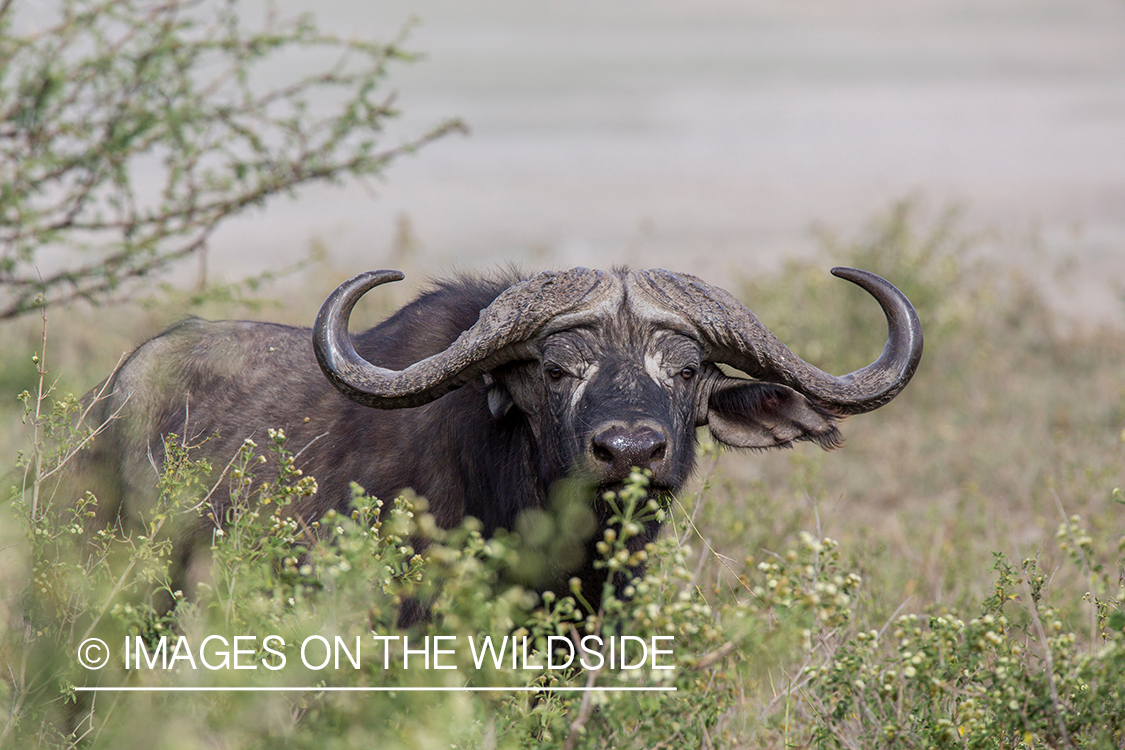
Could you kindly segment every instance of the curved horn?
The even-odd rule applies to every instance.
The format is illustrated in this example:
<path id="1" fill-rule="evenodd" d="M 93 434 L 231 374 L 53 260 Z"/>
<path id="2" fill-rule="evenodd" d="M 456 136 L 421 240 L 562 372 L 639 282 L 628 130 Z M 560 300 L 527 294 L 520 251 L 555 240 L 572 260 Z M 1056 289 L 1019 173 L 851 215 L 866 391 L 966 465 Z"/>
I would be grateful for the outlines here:
<path id="1" fill-rule="evenodd" d="M 906 386 L 919 364 L 923 347 L 921 324 L 910 301 L 893 285 L 876 275 L 862 270 L 837 267 L 831 273 L 856 284 L 872 295 L 881 306 L 888 322 L 888 339 L 879 358 L 868 366 L 843 376 L 833 376 L 800 359 L 757 319 L 755 315 L 729 293 L 693 277 L 660 270 L 640 272 L 636 275 L 650 299 L 668 310 L 674 310 L 691 322 L 711 349 L 709 360 L 726 363 L 760 379 L 782 383 L 816 400 L 840 415 L 864 413 L 886 404 Z"/>
<path id="2" fill-rule="evenodd" d="M 348 332 L 348 321 L 355 303 L 368 291 L 381 284 L 405 278 L 401 272 L 390 270 L 370 271 L 357 276 L 339 286 L 323 304 L 317 316 L 313 333 L 314 350 L 321 368 L 332 384 L 349 398 L 363 405 L 386 409 L 418 406 L 436 399 L 501 364 L 533 356 L 528 342 L 535 336 L 551 329 L 578 325 L 605 306 L 620 302 L 621 290 L 614 277 L 599 271 L 580 268 L 560 273 L 544 273 L 509 287 L 481 312 L 478 321 L 446 349 L 400 370 L 388 369 L 369 362 L 357 353 Z"/>

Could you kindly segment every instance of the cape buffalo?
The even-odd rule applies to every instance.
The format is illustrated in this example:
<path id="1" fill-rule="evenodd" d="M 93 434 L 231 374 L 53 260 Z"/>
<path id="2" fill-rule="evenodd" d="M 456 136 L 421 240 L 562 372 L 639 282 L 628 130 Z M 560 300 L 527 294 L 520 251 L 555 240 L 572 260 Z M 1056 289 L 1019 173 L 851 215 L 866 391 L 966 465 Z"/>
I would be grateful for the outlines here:
<path id="1" fill-rule="evenodd" d="M 532 276 L 461 277 L 439 282 L 373 329 L 349 335 L 348 318 L 357 299 L 378 285 L 404 278 L 398 271 L 369 271 L 342 284 L 325 302 L 312 330 L 258 322 L 187 320 L 137 348 L 105 384 L 91 416 L 108 424 L 82 459 L 98 471 L 98 523 L 137 523 L 155 496 L 166 434 L 204 441 L 197 450 L 224 467 L 248 436 L 261 439 L 268 428 L 282 428 L 301 471 L 316 478 L 320 491 L 292 509 L 307 520 L 333 509 L 348 511 L 354 481 L 376 496 L 388 499 L 407 487 L 427 498 L 438 525 L 448 527 L 474 515 L 487 533 L 514 528 L 522 511 L 545 508 L 551 488 L 564 478 L 580 477 L 592 491 L 587 499 L 599 524 L 609 518 L 599 493 L 618 486 L 634 467 L 651 471 L 651 490 L 664 499 L 681 488 L 694 467 L 697 428 L 707 426 L 716 440 L 733 447 L 763 449 L 809 440 L 829 449 L 839 442 L 836 419 L 877 409 L 900 393 L 915 371 L 923 349 L 920 323 L 907 298 L 888 282 L 868 272 L 837 267 L 833 273 L 862 287 L 878 301 L 888 319 L 889 338 L 877 362 L 844 376 L 831 376 L 798 358 L 729 293 L 689 275 L 657 270 L 607 272 L 581 268 Z M 555 587 L 575 574 L 595 603 L 605 579 L 589 562 L 597 534 L 583 542 L 586 559 L 551 561 L 539 587 Z M 209 538 L 215 524 L 204 516 L 177 541 L 186 561 L 193 545 Z M 214 519 L 222 519 L 231 500 L 216 492 L 210 500 Z M 659 531 L 654 521 L 634 543 L 642 545 Z M 750 377 L 728 375 L 721 363 Z"/>

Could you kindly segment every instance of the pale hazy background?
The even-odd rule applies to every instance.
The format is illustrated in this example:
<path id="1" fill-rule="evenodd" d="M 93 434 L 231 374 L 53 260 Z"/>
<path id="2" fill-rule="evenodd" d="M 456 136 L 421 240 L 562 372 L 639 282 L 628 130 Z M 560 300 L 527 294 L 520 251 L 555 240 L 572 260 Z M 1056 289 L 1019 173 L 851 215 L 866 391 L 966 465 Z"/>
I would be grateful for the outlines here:
<path id="1" fill-rule="evenodd" d="M 360 2 L 291 0 L 277 3 L 284 14 L 311 9 L 324 27 L 368 38 L 388 39 L 413 15 L 420 20 L 407 45 L 428 58 L 396 69 L 387 84 L 398 91 L 404 117 L 394 128 L 414 134 L 448 116 L 463 117 L 472 134 L 451 137 L 393 165 L 383 182 L 303 191 L 297 201 L 280 200 L 215 235 L 208 273 L 228 278 L 300 257 L 316 242 L 327 248 L 335 265 L 351 270 L 388 265 L 401 218 L 407 218 L 417 249 L 416 266 L 428 274 L 511 261 L 534 268 L 626 263 L 695 272 L 715 282 L 772 268 L 786 255 L 814 253 L 817 226 L 848 239 L 896 200 L 914 194 L 934 216 L 952 202 L 965 206 L 964 228 L 988 233 L 985 248 L 1040 280 L 1050 281 L 1054 299 L 1096 319 L 1125 321 L 1121 290 L 1125 285 L 1125 0 L 971 0 L 749 1 L 569 0 L 562 2 L 431 0 Z"/>

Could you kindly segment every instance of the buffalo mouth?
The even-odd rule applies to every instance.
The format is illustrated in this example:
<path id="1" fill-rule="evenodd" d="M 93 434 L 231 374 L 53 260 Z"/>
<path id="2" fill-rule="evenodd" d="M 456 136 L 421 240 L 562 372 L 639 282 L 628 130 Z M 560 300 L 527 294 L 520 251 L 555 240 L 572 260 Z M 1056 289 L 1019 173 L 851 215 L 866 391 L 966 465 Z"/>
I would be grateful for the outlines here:
<path id="1" fill-rule="evenodd" d="M 649 500 L 655 500 L 659 509 L 666 510 L 670 507 L 674 498 L 681 488 L 680 484 L 673 484 L 660 477 L 653 477 L 651 471 L 636 470 L 625 478 L 607 478 L 587 470 L 573 471 L 565 478 L 552 483 L 549 495 L 549 505 L 577 503 L 593 510 L 596 516 L 603 522 L 619 511 L 624 511 L 626 503 L 634 503 L 634 515 L 647 515 L 654 510 L 649 504 Z"/>
<path id="2" fill-rule="evenodd" d="M 620 506 L 622 501 L 636 498 L 638 510 L 644 508 L 649 500 L 655 500 L 661 509 L 666 509 L 670 506 L 678 488 L 664 483 L 652 481 L 652 477 L 644 477 L 644 481 L 633 481 L 627 480 L 603 482 L 595 486 L 594 497 L 598 504 L 608 504 Z"/>

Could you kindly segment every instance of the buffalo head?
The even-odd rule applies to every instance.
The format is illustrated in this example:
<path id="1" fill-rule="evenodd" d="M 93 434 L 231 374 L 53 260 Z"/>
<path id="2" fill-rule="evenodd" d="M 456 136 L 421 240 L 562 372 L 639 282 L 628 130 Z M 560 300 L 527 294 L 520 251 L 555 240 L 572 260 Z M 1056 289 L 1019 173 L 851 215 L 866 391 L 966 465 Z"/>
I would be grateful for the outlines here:
<path id="1" fill-rule="evenodd" d="M 729 293 L 689 275 L 659 270 L 606 272 L 581 268 L 559 273 L 543 273 L 508 287 L 480 312 L 479 319 L 446 348 L 400 369 L 385 368 L 358 355 L 347 332 L 348 318 L 357 299 L 376 286 L 403 278 L 398 271 L 371 271 L 342 284 L 325 302 L 314 325 L 314 348 L 321 367 L 333 385 L 354 402 L 384 410 L 421 406 L 475 380 L 484 390 L 492 419 L 518 418 L 525 421 L 542 484 L 576 473 L 605 488 L 621 482 L 634 467 L 650 471 L 655 490 L 676 492 L 693 467 L 696 427 L 706 425 L 719 442 L 741 448 L 784 447 L 806 439 L 830 448 L 838 443 L 837 417 L 870 411 L 890 401 L 909 382 L 923 351 L 921 327 L 910 302 L 890 283 L 866 271 L 836 267 L 833 273 L 862 287 L 878 301 L 886 316 L 890 332 L 882 355 L 872 365 L 843 376 L 831 376 L 798 358 Z M 726 374 L 720 364 L 742 371 L 754 379 Z"/>

